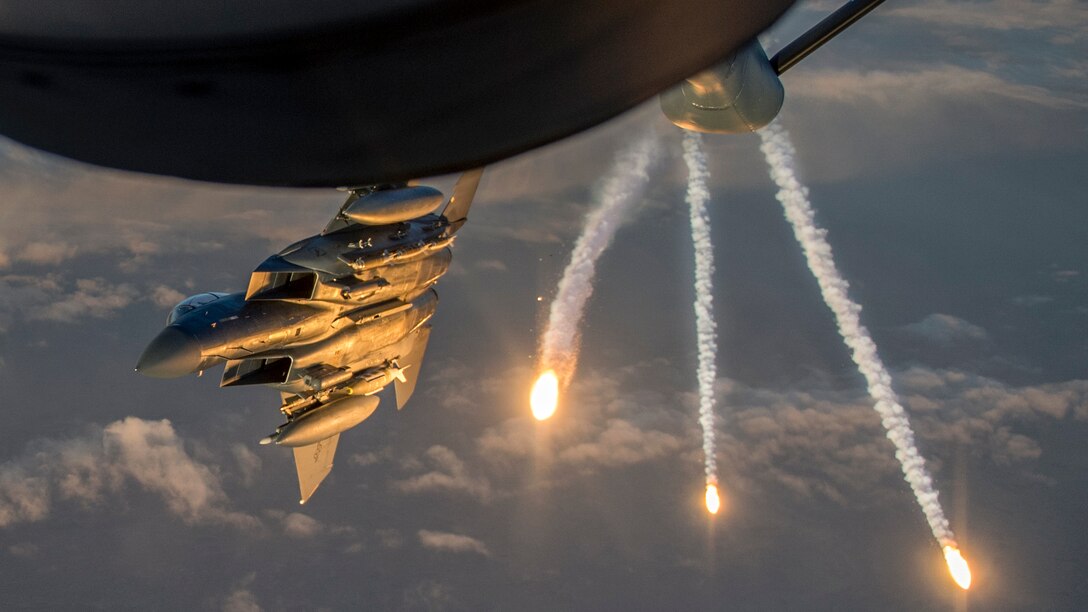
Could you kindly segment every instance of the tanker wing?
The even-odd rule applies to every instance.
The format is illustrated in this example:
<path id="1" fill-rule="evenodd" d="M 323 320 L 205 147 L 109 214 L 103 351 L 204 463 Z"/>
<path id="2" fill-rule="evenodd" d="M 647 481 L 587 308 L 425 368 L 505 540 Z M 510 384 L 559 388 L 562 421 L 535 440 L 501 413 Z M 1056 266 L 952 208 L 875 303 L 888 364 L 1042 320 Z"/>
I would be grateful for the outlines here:
<path id="1" fill-rule="evenodd" d="M 330 472 L 333 466 L 333 459 L 337 446 L 340 434 L 336 434 L 330 437 L 310 445 L 293 448 L 300 489 L 300 504 L 305 504 Z"/>

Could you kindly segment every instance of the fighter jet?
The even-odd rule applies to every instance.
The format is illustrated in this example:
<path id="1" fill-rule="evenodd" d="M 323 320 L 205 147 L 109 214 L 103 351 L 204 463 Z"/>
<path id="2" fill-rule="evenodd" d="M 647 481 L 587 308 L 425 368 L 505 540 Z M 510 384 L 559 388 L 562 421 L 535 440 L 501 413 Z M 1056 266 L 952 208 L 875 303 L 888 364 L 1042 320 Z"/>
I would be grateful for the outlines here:
<path id="1" fill-rule="evenodd" d="M 170 312 L 166 327 L 151 341 L 140 358 L 135 371 L 151 377 L 175 378 L 225 364 L 220 386 L 267 385 L 279 390 L 285 422 L 260 443 L 293 447 L 302 504 L 307 501 L 331 470 L 340 434 L 366 420 L 381 403 L 377 393 L 393 383 L 397 408 L 403 408 L 416 386 L 438 298 L 433 285 L 449 268 L 454 235 L 464 223 L 482 171 L 476 170 L 462 174 L 442 212 L 436 212 L 444 195 L 433 187 L 401 184 L 352 188 L 346 202 L 321 233 L 291 245 L 262 262 L 252 274 L 245 293 L 201 293 L 183 300 Z"/>

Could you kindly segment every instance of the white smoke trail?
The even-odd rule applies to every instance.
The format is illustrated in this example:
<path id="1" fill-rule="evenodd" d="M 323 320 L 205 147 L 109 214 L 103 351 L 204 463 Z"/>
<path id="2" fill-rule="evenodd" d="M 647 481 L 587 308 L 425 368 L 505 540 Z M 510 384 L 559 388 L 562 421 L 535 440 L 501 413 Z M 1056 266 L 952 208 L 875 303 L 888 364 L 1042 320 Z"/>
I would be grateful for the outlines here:
<path id="1" fill-rule="evenodd" d="M 861 307 L 848 297 L 848 284 L 837 270 L 830 247 L 826 239 L 826 231 L 817 226 L 806 188 L 800 184 L 793 170 L 795 153 L 787 131 L 775 122 L 760 131 L 762 142 L 761 149 L 768 163 L 771 177 L 779 188 L 777 196 L 802 248 L 810 268 L 817 280 L 825 301 L 834 314 L 844 342 L 852 352 L 852 358 L 867 381 L 868 388 L 889 438 L 896 448 L 896 456 L 935 537 L 944 546 L 955 546 L 955 540 L 922 457 L 916 447 L 908 418 L 891 385 L 891 378 L 877 352 L 877 347 L 859 318 Z"/>
<path id="2" fill-rule="evenodd" d="M 688 202 L 695 259 L 695 302 L 698 360 L 699 422 L 703 432 L 703 445 L 706 483 L 717 485 L 717 470 L 715 454 L 714 403 L 714 384 L 717 376 L 716 359 L 716 326 L 713 311 L 713 284 L 714 262 L 707 203 L 709 199 L 707 184 L 708 173 L 705 155 L 701 145 L 702 139 L 698 133 L 685 131 L 683 143 L 684 159 L 688 169 L 688 182 L 686 198 Z"/>
<path id="3" fill-rule="evenodd" d="M 569 384 L 577 364 L 579 331 L 585 305 L 592 293 L 596 262 L 609 245 L 618 227 L 627 221 L 633 208 L 646 186 L 650 166 L 661 156 L 657 133 L 650 131 L 619 154 L 610 173 L 600 188 L 598 205 L 587 215 L 582 233 L 576 243 L 550 308 L 548 323 L 541 341 L 541 370 L 555 370 L 562 384 Z"/>

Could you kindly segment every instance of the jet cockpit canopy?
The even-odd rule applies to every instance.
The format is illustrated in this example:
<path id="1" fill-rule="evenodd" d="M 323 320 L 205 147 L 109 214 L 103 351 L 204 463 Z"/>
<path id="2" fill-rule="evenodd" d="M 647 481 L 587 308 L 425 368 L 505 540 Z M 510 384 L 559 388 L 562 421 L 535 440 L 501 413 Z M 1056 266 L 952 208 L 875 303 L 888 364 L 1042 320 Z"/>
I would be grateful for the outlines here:
<path id="1" fill-rule="evenodd" d="M 167 325 L 173 324 L 180 317 L 192 311 L 229 295 L 228 293 L 218 292 L 207 292 L 194 295 L 187 298 L 182 301 L 175 306 L 168 317 Z"/>

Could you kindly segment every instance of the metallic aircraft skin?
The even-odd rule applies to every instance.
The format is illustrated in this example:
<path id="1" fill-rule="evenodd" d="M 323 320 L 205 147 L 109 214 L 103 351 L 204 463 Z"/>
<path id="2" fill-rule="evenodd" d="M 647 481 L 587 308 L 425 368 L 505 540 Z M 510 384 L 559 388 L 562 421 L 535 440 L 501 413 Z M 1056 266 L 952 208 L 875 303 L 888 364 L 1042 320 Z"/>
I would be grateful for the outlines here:
<path id="1" fill-rule="evenodd" d="M 463 174 L 442 213 L 429 212 L 442 202 L 441 194 L 428 187 L 396 185 L 356 188 L 323 232 L 293 244 L 262 262 L 253 273 L 246 292 L 196 294 L 179 303 L 170 314 L 166 327 L 148 344 L 135 370 L 150 377 L 175 378 L 225 364 L 221 386 L 266 385 L 280 391 L 286 423 L 260 442 L 294 447 L 303 504 L 329 472 L 340 433 L 364 421 L 379 406 L 376 393 L 393 383 L 399 410 L 414 390 L 437 302 L 433 285 L 449 268 L 454 234 L 463 225 L 480 177 L 480 170 Z M 366 225 L 355 220 L 360 218 L 383 223 Z"/>
<path id="2" fill-rule="evenodd" d="M 662 110 L 668 119 L 681 128 L 693 131 L 722 134 L 754 132 L 769 124 L 777 115 L 784 103 L 784 88 L 760 43 L 753 40 L 729 56 L 724 62 L 688 78 L 679 85 L 659 95 Z"/>
<path id="3" fill-rule="evenodd" d="M 780 75 L 852 25 L 881 4 L 884 0 L 850 0 L 769 58 L 758 40 L 753 39 L 738 47 L 720 63 L 689 77 L 674 87 L 661 93 L 659 99 L 662 111 L 671 122 L 685 130 L 717 134 L 728 134 L 758 131 L 775 119 L 782 107 L 785 93 Z"/>

